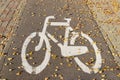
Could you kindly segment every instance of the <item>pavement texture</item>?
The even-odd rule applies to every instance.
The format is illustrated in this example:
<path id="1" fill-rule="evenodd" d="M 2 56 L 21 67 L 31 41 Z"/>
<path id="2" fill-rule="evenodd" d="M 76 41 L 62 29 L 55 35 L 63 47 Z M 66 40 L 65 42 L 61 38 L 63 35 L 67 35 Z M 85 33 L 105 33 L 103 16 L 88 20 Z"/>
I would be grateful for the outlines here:
<path id="1" fill-rule="evenodd" d="M 113 58 L 113 53 L 110 47 L 106 41 L 106 37 L 104 35 L 105 35 L 109 35 L 106 30 L 106 34 L 104 34 L 105 32 L 106 29 L 102 28 L 103 24 L 102 26 L 98 23 L 98 18 L 96 17 L 95 16 L 97 12 L 93 14 L 90 9 L 94 10 L 92 2 L 100 1 L 102 0 L 96 0 L 92 1 L 86 0 L 37 0 L 28 0 L 27 2 L 23 0 L 22 1 L 18 0 L 6 0 L 6 3 L 4 2 L 5 0 L 1 0 L 2 2 L 3 3 L 7 5 L 7 3 L 12 4 L 15 2 L 18 3 L 22 4 L 22 6 L 26 3 L 27 3 L 25 7 L 19 20 L 11 22 L 9 23 L 17 24 L 17 28 L 15 30 L 16 25 L 15 27 L 10 29 L 14 31 L 10 34 L 12 34 L 12 38 L 11 36 L 9 37 L 4 34 L 9 34 L 9 32 L 4 33 L 4 32 L 1 27 L 1 38 L 7 38 L 6 42 L 7 41 L 9 41 L 5 47 L 3 48 L 2 46 L 2 55 L 0 63 L 0 80 L 119 80 L 120 78 L 120 68 L 114 57 Z M 89 74 L 84 72 L 76 63 L 74 59 L 76 56 L 68 57 L 63 57 L 61 54 L 61 50 L 53 41 L 49 39 L 49 40 L 51 47 L 51 58 L 47 66 L 43 71 L 38 74 L 29 74 L 29 73 L 25 71 L 24 66 L 21 64 L 23 63 L 21 59 L 21 51 L 23 43 L 27 37 L 28 36 L 33 32 L 41 32 L 43 27 L 44 23 L 46 17 L 51 15 L 56 17 L 56 19 L 50 21 L 56 21 L 65 22 L 64 18 L 67 17 L 67 18 L 71 18 L 72 20 L 70 24 L 74 31 L 79 33 L 79 37 L 75 43 L 75 46 L 86 46 L 89 48 L 89 52 L 87 54 L 79 55 L 77 56 L 83 63 L 89 67 L 91 67 L 95 64 L 96 58 L 95 52 L 89 41 L 82 37 L 80 33 L 82 31 L 86 34 L 90 36 L 95 42 L 93 43 L 97 45 L 101 52 L 102 58 L 102 66 L 97 74 L 93 73 Z M 38 51 L 35 51 L 35 46 L 38 44 L 41 37 L 37 36 L 36 37 L 32 39 L 27 49 L 26 53 L 29 64 L 35 67 L 36 66 L 40 65 L 45 56 L 46 45 L 44 41 L 42 48 Z M 62 26 L 48 26 L 47 31 L 61 43 L 65 42 L 64 41 L 65 28 Z M 21 7 L 20 7 L 18 9 L 17 7 L 19 14 L 21 11 Z M 116 13 L 117 11 L 117 6 L 115 9 Z M 1 12 L 5 11 L 1 8 Z M 108 24 L 104 22 L 103 25 Z M 112 25 L 110 29 L 109 31 L 111 31 Z M 8 28 L 4 28 L 8 30 L 10 30 Z M 102 29 L 104 29 L 104 33 L 103 33 Z M 11 12 L 12 16 L 16 13 L 12 14 Z M 108 36 L 107 36 L 108 39 L 110 37 Z M 104 17 L 100 17 L 101 19 Z M 6 19 L 2 19 L 2 21 L 4 20 Z M 5 41 L 3 40 L 1 39 L 1 41 Z M 5 24 L 3 21 L 2 24 L 4 23 Z M 110 21 L 109 23 L 111 25 Z M 105 2 L 104 5 L 106 4 Z M 103 21 L 105 20 L 100 20 Z"/>
<path id="2" fill-rule="evenodd" d="M 14 34 L 8 44 L 9 45 L 4 51 L 5 54 L 2 57 L 0 63 L 0 79 L 3 80 L 119 80 L 120 78 L 120 68 L 115 60 L 109 47 L 103 36 L 103 35 L 93 16 L 94 16 L 91 12 L 87 4 L 88 0 L 36 0 L 28 0 L 25 8 L 22 13 L 21 19 L 19 22 L 18 27 L 14 33 Z M 95 64 L 96 58 L 95 52 L 89 41 L 83 38 L 80 33 L 82 31 L 86 34 L 90 36 L 95 42 L 93 43 L 97 45 L 101 52 L 102 58 L 102 66 L 97 74 L 93 73 L 89 74 L 84 72 L 76 63 L 73 58 L 76 57 L 76 56 L 69 57 L 64 57 L 61 55 L 61 51 L 59 47 L 53 41 L 49 39 L 49 40 L 51 47 L 51 58 L 47 66 L 43 71 L 38 74 L 29 74 L 29 73 L 25 71 L 23 64 L 22 66 L 23 61 L 21 59 L 21 51 L 24 40 L 25 41 L 26 37 L 30 35 L 33 32 L 41 32 L 44 24 L 45 18 L 51 15 L 52 15 L 56 17 L 56 19 L 50 21 L 56 21 L 65 22 L 64 18 L 67 17 L 67 18 L 71 18 L 72 20 L 70 24 L 74 31 L 79 33 L 79 37 L 75 43 L 75 46 L 86 46 L 89 48 L 89 52 L 86 54 L 82 55 L 78 55 L 77 57 L 86 65 L 89 67 L 91 67 Z M 33 38 L 28 47 L 26 53 L 29 64 L 35 67 L 36 66 L 40 65 L 45 56 L 46 45 L 44 42 L 42 47 L 39 51 L 35 51 L 35 47 L 39 42 L 39 38 L 41 37 L 37 36 Z M 61 43 L 65 42 L 64 41 L 65 28 L 62 26 L 58 26 L 52 27 L 54 26 L 48 26 L 47 31 Z"/>
<path id="3" fill-rule="evenodd" d="M 17 28 L 17 24 L 20 18 L 19 17 L 21 14 L 21 12 L 25 4 L 26 0 L 0 0 L 0 57 L 4 55 L 3 51 L 7 45 L 8 42 L 13 34 L 13 33 L 16 29 Z"/>
<path id="4" fill-rule="evenodd" d="M 109 45 L 110 48 L 115 59 L 120 66 L 120 0 L 88 0 L 88 5 L 91 10 L 92 13 L 94 18 L 96 21 L 100 29 L 104 36 L 104 37 Z"/>

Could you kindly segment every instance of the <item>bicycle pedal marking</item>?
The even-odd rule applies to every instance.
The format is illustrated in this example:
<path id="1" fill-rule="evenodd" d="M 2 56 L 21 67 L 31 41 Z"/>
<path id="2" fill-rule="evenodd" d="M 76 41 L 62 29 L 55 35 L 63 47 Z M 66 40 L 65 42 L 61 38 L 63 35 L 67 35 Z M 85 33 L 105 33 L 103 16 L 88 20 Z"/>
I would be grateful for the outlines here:
<path id="1" fill-rule="evenodd" d="M 88 52 L 89 52 L 87 46 L 68 46 L 68 40 L 70 31 L 73 31 L 72 33 L 73 35 L 70 40 L 70 44 L 73 45 L 74 45 L 76 40 L 79 36 L 79 35 L 76 31 L 75 33 L 70 25 L 71 18 L 70 20 L 70 18 L 66 18 L 64 19 L 68 22 L 49 22 L 50 19 L 54 19 L 56 17 L 52 16 L 47 16 L 49 17 L 46 17 L 44 25 L 42 32 L 34 32 L 29 35 L 25 40 L 23 44 L 21 54 L 22 64 L 26 72 L 28 72 L 30 74 L 38 74 L 44 70 L 49 62 L 51 53 L 50 54 L 51 48 L 50 43 L 48 39 L 48 38 L 52 40 L 52 41 L 58 45 L 61 50 L 61 55 L 64 57 L 75 56 L 85 54 Z M 37 33 L 39 35 L 40 39 L 39 43 L 38 44 L 35 48 L 35 51 L 39 51 L 41 48 L 43 44 L 43 40 L 45 42 L 46 46 L 46 50 L 44 59 L 40 65 L 36 67 L 34 67 L 28 63 L 27 59 L 26 58 L 26 50 L 28 45 L 32 39 L 32 38 L 36 37 Z M 91 74 L 92 72 L 97 73 L 101 67 L 102 65 L 102 60 L 101 53 L 98 48 L 96 44 L 94 44 L 94 42 L 91 37 L 86 34 L 82 32 L 81 31 L 81 36 L 88 40 L 92 46 L 95 52 L 96 58 L 95 65 L 92 66 L 92 68 L 90 68 L 87 66 L 82 62 L 80 60 L 78 57 L 75 57 L 74 59 L 78 66 L 86 73 Z M 62 44 L 49 33 L 46 30 L 49 24 L 49 26 L 66 26 L 64 41 L 64 44 Z"/>

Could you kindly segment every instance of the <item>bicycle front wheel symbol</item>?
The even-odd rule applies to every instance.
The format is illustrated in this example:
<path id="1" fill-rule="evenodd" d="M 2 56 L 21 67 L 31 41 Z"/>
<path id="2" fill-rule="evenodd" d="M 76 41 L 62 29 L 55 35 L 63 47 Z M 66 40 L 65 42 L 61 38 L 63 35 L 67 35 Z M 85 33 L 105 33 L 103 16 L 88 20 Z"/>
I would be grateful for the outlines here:
<path id="1" fill-rule="evenodd" d="M 47 65 L 50 59 L 50 54 L 51 56 L 50 50 L 51 52 L 50 45 L 50 44 L 46 36 L 47 35 L 45 35 L 40 32 L 39 33 L 39 37 L 44 40 L 40 40 L 40 41 L 44 41 L 46 45 L 47 50 L 46 48 L 46 50 L 44 59 L 40 65 L 36 67 L 34 67 L 28 63 L 27 59 L 26 58 L 26 50 L 28 45 L 33 38 L 36 37 L 37 33 L 38 32 L 34 32 L 30 34 L 26 39 L 23 44 L 22 49 L 21 55 L 22 63 L 23 66 L 26 71 L 27 72 L 31 74 L 37 74 L 43 71 Z"/>

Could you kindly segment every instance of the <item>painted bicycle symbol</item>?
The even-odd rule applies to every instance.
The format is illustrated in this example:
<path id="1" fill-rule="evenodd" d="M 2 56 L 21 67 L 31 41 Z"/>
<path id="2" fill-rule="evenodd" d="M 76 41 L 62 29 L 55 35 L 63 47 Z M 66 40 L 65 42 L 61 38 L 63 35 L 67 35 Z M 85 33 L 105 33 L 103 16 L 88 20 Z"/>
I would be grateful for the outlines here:
<path id="1" fill-rule="evenodd" d="M 51 52 L 51 48 L 50 43 L 48 39 L 50 39 L 55 43 L 58 45 L 61 50 L 61 54 L 63 57 L 67 57 L 80 55 L 85 54 L 89 51 L 88 50 L 87 46 L 73 46 L 74 44 L 77 37 L 78 39 L 79 35 L 78 32 L 74 32 L 71 26 L 70 27 L 70 23 L 71 19 L 69 18 L 65 18 L 66 22 L 49 22 L 50 19 L 55 19 L 55 17 L 53 16 L 49 16 L 45 18 L 44 26 L 42 32 L 34 32 L 29 35 L 25 40 L 23 44 L 21 54 L 22 64 L 26 72 L 28 72 L 30 74 L 37 74 L 43 71 L 46 67 L 50 59 Z M 44 59 L 41 64 L 35 67 L 34 67 L 28 63 L 27 59 L 26 58 L 26 50 L 28 45 L 33 38 L 37 36 L 35 35 L 39 35 L 40 39 L 39 43 L 38 44 L 35 48 L 35 51 L 39 51 L 41 48 L 43 44 L 44 41 L 46 45 L 46 50 Z M 91 37 L 86 34 L 82 32 L 81 31 L 81 36 L 88 40 L 92 46 L 94 50 L 96 56 L 96 60 L 94 65 L 90 68 L 82 62 L 80 60 L 78 57 L 74 57 L 74 59 L 78 66 L 86 73 L 87 73 L 91 74 L 92 72 L 97 73 L 101 67 L 102 63 L 101 55 L 100 51 L 97 46 L 92 39 Z M 49 33 L 46 30 L 49 24 L 50 27 L 51 26 L 64 26 L 66 30 L 65 31 L 65 35 L 64 39 L 65 39 L 63 44 L 61 43 L 57 40 Z M 68 46 L 68 39 L 70 31 L 72 31 L 73 36 L 71 37 L 70 42 L 71 46 Z"/>

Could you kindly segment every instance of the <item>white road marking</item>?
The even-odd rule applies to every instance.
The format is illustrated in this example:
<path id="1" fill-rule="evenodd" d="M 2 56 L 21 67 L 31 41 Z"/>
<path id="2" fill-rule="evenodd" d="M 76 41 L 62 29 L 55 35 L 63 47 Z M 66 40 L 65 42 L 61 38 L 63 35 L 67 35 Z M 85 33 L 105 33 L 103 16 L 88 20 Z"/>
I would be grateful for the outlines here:
<path id="1" fill-rule="evenodd" d="M 97 67 L 98 69 L 101 68 L 102 64 L 102 61 L 101 52 L 98 48 L 95 42 L 87 35 L 82 32 L 81 31 L 81 35 L 89 41 L 93 47 L 95 52 L 96 57 L 95 66 L 94 64 L 93 68 L 95 71 L 93 72 L 98 73 L 96 71 Z"/>
<path id="2" fill-rule="evenodd" d="M 65 22 L 51 22 L 50 25 L 53 26 L 61 26 L 66 27 L 64 26 L 69 26 L 69 24 Z"/>
<path id="3" fill-rule="evenodd" d="M 51 56 L 50 50 L 51 52 L 51 47 L 49 42 L 48 37 L 60 47 L 62 56 L 66 57 L 80 55 L 84 54 L 88 52 L 88 50 L 87 46 L 68 46 L 68 42 L 69 42 L 68 40 L 70 31 L 74 31 L 73 30 L 70 26 L 70 22 L 71 20 L 70 18 L 66 18 L 64 19 L 68 21 L 66 22 L 49 22 L 49 19 L 53 19 L 56 17 L 52 16 L 50 16 L 46 17 L 46 18 L 42 32 L 36 33 L 38 32 L 34 32 L 29 35 L 24 42 L 22 48 L 21 56 L 22 60 L 22 64 L 24 67 L 24 68 L 28 73 L 33 74 L 37 74 L 43 71 L 46 67 L 50 59 L 50 54 Z M 41 64 L 40 65 L 36 67 L 32 67 L 28 62 L 26 58 L 26 51 L 27 47 L 30 42 L 32 38 L 33 38 L 38 34 L 40 38 L 39 44 L 35 47 L 35 51 L 39 51 L 41 48 L 43 44 L 43 42 L 44 40 L 47 48 L 45 53 L 45 57 Z M 95 65 L 90 68 L 88 67 L 77 58 L 79 57 L 75 57 L 74 59 L 81 69 L 85 72 L 91 74 L 92 70 L 95 73 L 97 73 L 101 67 L 102 63 L 101 52 L 100 52 L 97 46 L 94 42 L 90 37 L 90 36 L 87 35 L 82 32 L 81 33 L 82 37 L 83 37 L 88 40 L 94 49 L 96 57 Z M 55 26 L 66 26 L 65 35 L 65 37 L 64 44 L 59 43 L 58 40 L 57 41 L 54 37 L 53 38 L 51 34 L 46 31 L 48 25 Z M 74 45 L 76 38 L 79 36 L 77 32 L 72 32 L 74 35 L 71 37 L 70 42 L 71 45 Z M 47 33 L 47 37 L 46 35 Z"/>
<path id="4" fill-rule="evenodd" d="M 32 67 L 28 62 L 26 58 L 26 51 L 27 47 L 31 40 L 31 39 L 35 37 L 37 33 L 35 32 L 33 33 L 32 33 L 28 36 L 23 44 L 21 56 L 22 60 L 22 64 L 24 67 L 24 68 L 28 73 L 33 74 L 37 74 L 44 70 L 48 63 L 49 62 L 51 53 L 50 54 L 51 49 L 50 51 L 50 45 L 48 40 L 46 36 L 41 33 L 39 33 L 40 38 L 44 40 L 46 44 L 47 49 L 45 54 L 45 58 L 44 59 L 40 65 L 36 67 Z"/>
<path id="5" fill-rule="evenodd" d="M 74 44 L 76 40 L 77 37 L 78 39 L 79 35 L 77 32 L 72 32 L 73 36 L 71 37 L 70 44 L 73 45 L 74 45 Z"/>
<path id="6" fill-rule="evenodd" d="M 65 39 L 67 40 L 64 40 L 64 44 L 63 45 L 59 43 L 58 45 L 61 49 L 61 52 L 62 56 L 67 57 L 79 55 L 84 54 L 88 52 L 88 48 L 85 46 L 68 46 L 68 44 L 69 32 L 73 30 L 71 27 L 66 27 L 65 35 Z M 48 37 L 53 41 L 56 43 L 59 41 L 54 38 L 54 36 L 53 38 L 51 34 L 47 32 Z M 76 36 L 74 35 L 76 38 L 78 35 L 78 34 L 74 32 L 72 33 L 77 34 Z M 73 38 L 74 37 L 70 38 L 73 39 Z M 75 39 L 74 38 L 74 40 L 75 40 Z M 75 41 L 71 40 L 74 41 L 72 43 Z"/>
<path id="7" fill-rule="evenodd" d="M 61 52 L 62 56 L 67 57 L 80 55 L 84 54 L 88 52 L 88 48 L 85 46 L 65 46 L 61 47 Z"/>
<path id="8" fill-rule="evenodd" d="M 96 61 L 95 61 L 95 65 L 94 66 L 93 65 L 91 69 L 88 69 L 88 67 L 85 65 L 82 64 L 82 62 L 78 58 L 75 58 L 76 63 L 81 67 L 84 72 L 91 73 L 91 70 L 95 73 L 97 73 L 101 67 L 102 65 L 102 58 L 101 58 L 101 54 L 100 54 L 101 53 L 98 48 L 97 45 L 94 43 L 94 41 L 87 35 L 82 32 L 81 32 L 82 37 L 86 38 L 90 43 L 93 47 L 94 48 L 95 54 L 96 55 Z M 83 67 L 84 66 L 84 67 Z M 86 66 L 86 67 L 85 67 Z"/>
<path id="9" fill-rule="evenodd" d="M 93 71 L 82 62 L 80 60 L 78 57 L 75 57 L 74 59 L 80 68 L 85 72 L 91 74 L 91 71 Z"/>

